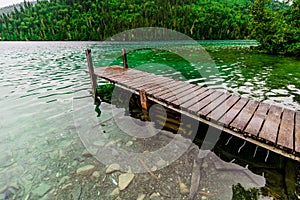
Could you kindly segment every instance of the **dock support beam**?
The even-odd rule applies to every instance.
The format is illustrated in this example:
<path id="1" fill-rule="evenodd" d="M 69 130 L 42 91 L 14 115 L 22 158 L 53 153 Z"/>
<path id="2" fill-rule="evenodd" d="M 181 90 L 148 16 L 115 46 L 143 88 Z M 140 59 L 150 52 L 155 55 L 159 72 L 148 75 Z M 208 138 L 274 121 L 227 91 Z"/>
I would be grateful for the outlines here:
<path id="1" fill-rule="evenodd" d="M 123 64 L 124 68 L 127 69 L 128 69 L 128 66 L 126 52 L 124 48 L 122 50 Z"/>
<path id="2" fill-rule="evenodd" d="M 148 105 L 147 100 L 146 93 L 144 89 L 140 89 L 142 90 L 139 90 L 140 99 L 140 103 L 142 108 L 142 112 L 144 114 L 140 117 L 143 117 L 141 118 L 147 121 L 151 121 L 150 120 L 148 112 Z"/>
<path id="3" fill-rule="evenodd" d="M 98 98 L 97 89 L 97 77 L 94 73 L 94 69 L 92 60 L 91 49 L 87 49 L 86 51 L 86 55 L 88 64 L 88 70 L 90 77 L 90 79 L 92 87 L 92 93 L 94 100 L 94 102 L 97 106 L 99 103 L 99 106 L 101 102 Z"/>
<path id="4" fill-rule="evenodd" d="M 147 99 L 146 95 L 145 90 L 141 89 L 139 92 L 140 97 L 140 101 L 143 111 L 147 111 L 146 112 L 148 111 Z"/>

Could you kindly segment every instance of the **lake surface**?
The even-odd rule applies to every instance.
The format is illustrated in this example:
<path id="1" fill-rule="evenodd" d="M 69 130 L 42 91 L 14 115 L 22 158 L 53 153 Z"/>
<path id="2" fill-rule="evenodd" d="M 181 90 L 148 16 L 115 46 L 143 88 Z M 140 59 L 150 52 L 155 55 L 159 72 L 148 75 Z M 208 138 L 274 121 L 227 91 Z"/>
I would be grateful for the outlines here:
<path id="1" fill-rule="evenodd" d="M 209 87 L 234 93 L 253 99 L 279 105 L 288 109 L 300 110 L 300 61 L 293 58 L 250 53 L 249 45 L 255 45 L 255 41 L 207 41 L 198 43 L 207 48 L 207 53 L 197 45 L 182 42 L 169 44 L 161 43 L 146 44 L 147 48 L 142 44 L 130 44 L 91 42 L 0 42 L 1 53 L 0 58 L 0 140 L 0 199 L 9 199 L 15 196 L 31 199 L 32 195 L 42 196 L 49 191 L 55 193 L 55 183 L 65 175 L 71 167 L 76 167 L 85 148 L 82 144 L 76 129 L 76 123 L 79 114 L 74 103 L 74 98 L 82 97 L 81 93 L 90 90 L 89 76 L 84 72 L 87 68 L 85 53 L 85 48 L 91 48 L 95 67 L 100 67 L 115 64 L 121 64 L 121 48 L 126 48 L 128 52 L 128 63 L 131 67 L 171 77 L 180 80 L 185 80 L 194 84 L 205 85 Z M 65 155 L 71 155 L 75 157 L 71 159 Z M 72 160 L 70 165 L 66 164 L 68 160 Z M 99 84 L 105 84 L 100 79 Z"/>

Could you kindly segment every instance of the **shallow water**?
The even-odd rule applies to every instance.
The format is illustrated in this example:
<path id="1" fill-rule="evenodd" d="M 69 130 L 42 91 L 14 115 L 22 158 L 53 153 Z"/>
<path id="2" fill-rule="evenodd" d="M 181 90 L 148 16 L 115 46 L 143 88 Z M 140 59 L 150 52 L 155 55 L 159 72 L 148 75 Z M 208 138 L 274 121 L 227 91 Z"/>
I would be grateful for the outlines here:
<path id="1" fill-rule="evenodd" d="M 128 51 L 128 65 L 132 67 L 201 85 L 227 91 L 292 109 L 300 110 L 300 61 L 293 58 L 253 54 L 248 51 L 249 45 L 253 45 L 254 41 L 244 42 L 219 41 L 215 42 L 199 43 L 207 48 L 208 53 L 198 46 L 187 44 L 165 44 L 161 43 L 147 44 L 147 48 L 140 44 L 127 44 L 92 42 L 0 42 L 1 53 L 0 58 L 0 133 L 1 137 L 0 146 L 0 199 L 8 199 L 16 195 L 23 198 L 30 198 L 34 194 L 39 195 L 44 192 L 54 192 L 57 181 L 70 170 L 66 167 L 66 162 L 72 160 L 71 166 L 76 167 L 81 153 L 85 151 L 77 132 L 74 117 L 79 117 L 73 104 L 74 97 L 82 97 L 80 92 L 87 92 L 90 88 L 89 78 L 84 71 L 87 67 L 84 50 L 88 47 L 92 49 L 95 68 L 113 64 L 121 64 L 120 49 L 125 47 Z M 74 158 L 66 157 L 66 155 L 74 155 Z M 100 84 L 105 82 L 99 80 Z"/>

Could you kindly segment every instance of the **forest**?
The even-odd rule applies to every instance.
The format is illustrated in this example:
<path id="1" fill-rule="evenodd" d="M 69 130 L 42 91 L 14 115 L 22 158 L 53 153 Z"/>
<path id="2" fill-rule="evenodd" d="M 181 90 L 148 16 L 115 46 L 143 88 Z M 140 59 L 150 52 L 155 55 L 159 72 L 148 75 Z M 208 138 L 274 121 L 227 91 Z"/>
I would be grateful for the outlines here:
<path id="1" fill-rule="evenodd" d="M 121 0 L 39 0 L 34 4 L 24 1 L 24 4 L 15 7 L 13 11 L 9 13 L 3 13 L 0 17 L 0 34 L 1 40 L 7 41 L 34 41 L 38 40 L 49 41 L 84 41 L 89 40 L 98 41 L 104 40 L 120 32 L 135 28 L 144 27 L 163 27 L 178 31 L 191 37 L 196 40 L 256 39 L 259 43 L 260 49 L 267 53 L 291 55 L 298 55 L 300 51 L 300 12 L 299 10 L 300 0 L 296 0 L 290 7 L 287 3 L 281 3 L 277 1 L 261 0 L 204 0 L 200 1 L 194 0 Z"/>

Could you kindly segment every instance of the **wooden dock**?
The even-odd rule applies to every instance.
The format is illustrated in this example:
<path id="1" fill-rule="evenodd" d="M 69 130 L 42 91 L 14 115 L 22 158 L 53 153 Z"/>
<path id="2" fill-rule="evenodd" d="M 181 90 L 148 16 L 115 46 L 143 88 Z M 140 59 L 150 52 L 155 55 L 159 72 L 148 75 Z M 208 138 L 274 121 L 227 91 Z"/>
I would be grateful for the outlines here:
<path id="1" fill-rule="evenodd" d="M 232 135 L 289 158 L 300 161 L 300 112 L 295 111 L 245 98 L 235 95 L 191 84 L 181 81 L 174 80 L 170 78 L 133 69 L 128 69 L 127 64 L 126 54 L 123 50 L 124 67 L 118 66 L 113 66 L 98 68 L 93 68 L 91 56 L 91 50 L 86 50 L 89 66 L 89 71 L 93 89 L 96 99 L 97 95 L 95 88 L 97 84 L 96 79 L 98 77 L 116 85 L 117 86 L 136 94 L 145 97 L 140 101 L 145 101 L 145 98 L 202 122 L 224 131 Z"/>

